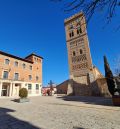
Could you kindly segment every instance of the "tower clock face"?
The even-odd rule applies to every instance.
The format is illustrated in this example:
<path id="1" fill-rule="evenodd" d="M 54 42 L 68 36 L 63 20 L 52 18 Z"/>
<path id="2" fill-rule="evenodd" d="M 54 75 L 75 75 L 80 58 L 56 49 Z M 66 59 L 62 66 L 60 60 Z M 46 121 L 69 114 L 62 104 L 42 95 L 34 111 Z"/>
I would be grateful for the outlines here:
<path id="1" fill-rule="evenodd" d="M 80 76 L 82 74 L 87 74 L 89 70 L 92 66 L 92 63 L 90 54 L 90 50 L 88 40 L 87 34 L 85 29 L 86 27 L 85 18 L 82 17 L 84 16 L 80 14 L 78 17 L 78 15 L 74 15 L 74 16 L 69 18 L 65 23 L 66 32 L 66 36 L 68 52 L 69 66 L 70 70 L 70 74 Z"/>

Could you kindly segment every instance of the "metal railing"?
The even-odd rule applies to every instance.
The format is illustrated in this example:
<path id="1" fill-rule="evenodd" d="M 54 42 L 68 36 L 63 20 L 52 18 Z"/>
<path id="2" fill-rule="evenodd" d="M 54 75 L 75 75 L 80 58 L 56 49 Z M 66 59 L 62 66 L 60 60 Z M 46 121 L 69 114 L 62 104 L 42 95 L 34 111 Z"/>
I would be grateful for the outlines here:
<path id="1" fill-rule="evenodd" d="M 0 78 L 0 80 L 13 81 L 24 81 L 24 78 L 20 79 L 14 79 L 4 78 Z"/>

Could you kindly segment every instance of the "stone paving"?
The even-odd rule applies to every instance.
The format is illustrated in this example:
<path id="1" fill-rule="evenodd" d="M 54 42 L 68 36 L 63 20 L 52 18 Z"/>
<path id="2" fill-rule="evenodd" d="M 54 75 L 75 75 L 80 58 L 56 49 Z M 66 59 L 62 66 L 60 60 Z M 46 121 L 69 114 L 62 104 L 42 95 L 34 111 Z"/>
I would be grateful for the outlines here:
<path id="1" fill-rule="evenodd" d="M 0 99 L 0 129 L 120 129 L 120 107 L 116 107 L 112 106 L 112 103 L 110 99 L 99 98 L 89 97 L 37 97 L 32 97 L 28 103 L 23 103 L 21 104 L 10 100 L 14 100 L 12 99 Z"/>

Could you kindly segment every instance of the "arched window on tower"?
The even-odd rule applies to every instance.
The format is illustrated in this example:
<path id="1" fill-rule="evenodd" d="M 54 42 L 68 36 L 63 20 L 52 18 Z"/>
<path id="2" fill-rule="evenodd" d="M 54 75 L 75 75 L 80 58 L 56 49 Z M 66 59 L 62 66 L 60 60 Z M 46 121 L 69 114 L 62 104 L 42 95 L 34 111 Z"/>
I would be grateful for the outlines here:
<path id="1" fill-rule="evenodd" d="M 80 54 L 83 54 L 83 50 L 81 48 L 80 50 Z"/>
<path id="2" fill-rule="evenodd" d="M 74 28 L 72 22 L 69 27 L 70 30 Z"/>
<path id="3" fill-rule="evenodd" d="M 72 37 L 71 33 L 70 31 L 69 35 L 70 39 Z"/>
<path id="4" fill-rule="evenodd" d="M 82 31 L 81 27 L 78 27 L 77 30 L 77 34 L 81 34 L 82 32 Z"/>
<path id="5" fill-rule="evenodd" d="M 74 32 L 72 30 L 71 32 L 70 30 L 69 35 L 70 38 L 74 36 Z"/>
<path id="6" fill-rule="evenodd" d="M 74 32 L 72 30 L 72 38 L 74 36 Z"/>
<path id="7" fill-rule="evenodd" d="M 74 50 L 73 52 L 73 56 L 76 56 L 76 52 Z"/>

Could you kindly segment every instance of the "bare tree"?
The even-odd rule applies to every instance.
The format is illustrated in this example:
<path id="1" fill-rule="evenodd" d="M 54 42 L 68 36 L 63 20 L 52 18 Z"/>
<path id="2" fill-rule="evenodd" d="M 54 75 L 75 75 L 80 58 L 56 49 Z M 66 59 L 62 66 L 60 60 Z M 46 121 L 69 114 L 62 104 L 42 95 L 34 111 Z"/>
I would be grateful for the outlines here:
<path id="1" fill-rule="evenodd" d="M 110 22 L 112 18 L 115 14 L 116 11 L 119 6 L 120 8 L 120 0 L 50 0 L 56 2 L 60 2 L 64 4 L 64 10 L 65 12 L 69 12 L 75 10 L 75 9 L 78 10 L 82 10 L 84 14 L 86 17 L 87 21 L 91 20 L 90 19 L 93 15 L 95 13 L 99 11 L 101 11 L 106 12 L 106 13 L 105 17 L 107 18 L 107 22 Z"/>

